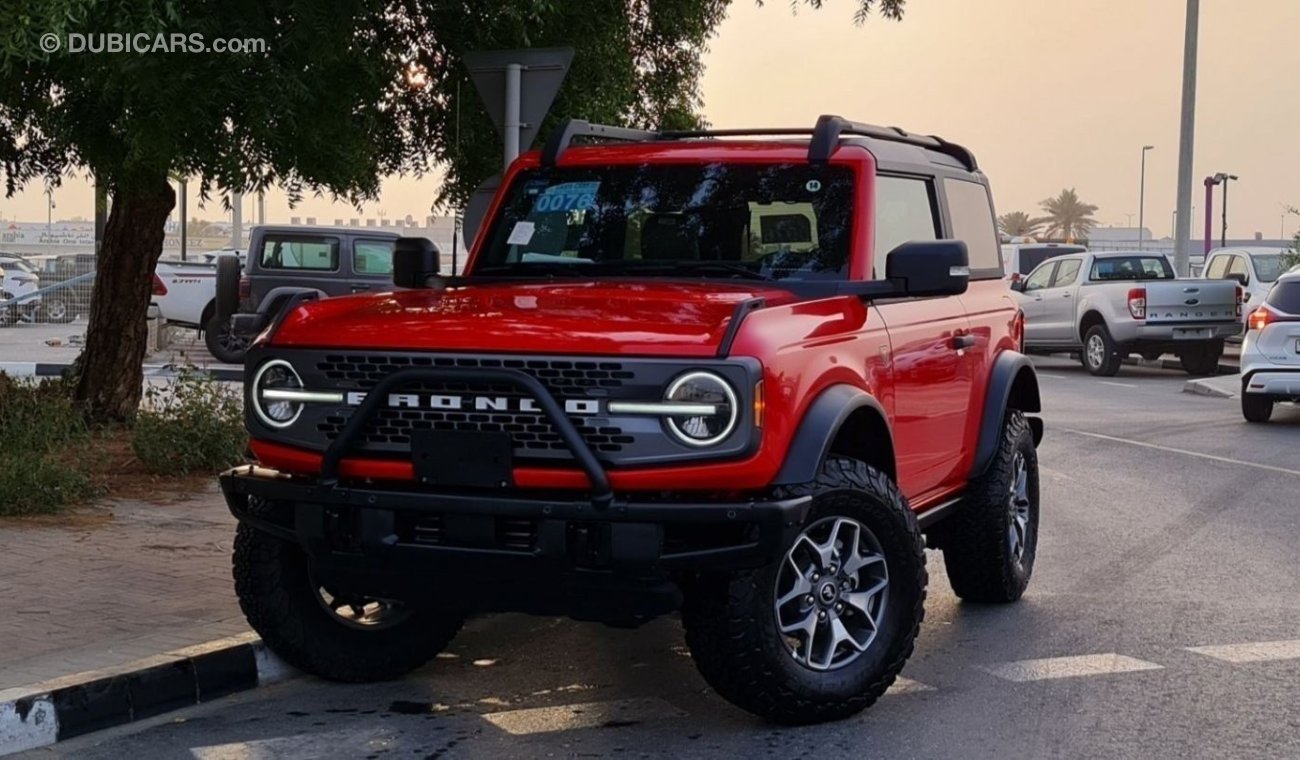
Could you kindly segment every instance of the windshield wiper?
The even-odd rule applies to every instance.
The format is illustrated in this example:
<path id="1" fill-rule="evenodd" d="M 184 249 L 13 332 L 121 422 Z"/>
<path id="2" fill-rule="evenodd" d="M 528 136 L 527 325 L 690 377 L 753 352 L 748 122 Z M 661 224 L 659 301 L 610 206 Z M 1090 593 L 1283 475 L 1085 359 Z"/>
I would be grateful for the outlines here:
<path id="1" fill-rule="evenodd" d="M 478 267 L 468 274 L 477 275 L 533 275 L 552 276 L 556 275 L 581 277 L 589 275 L 591 270 L 595 266 L 593 262 L 579 262 L 569 263 L 547 262 L 516 262 L 509 264 Z"/>
<path id="2" fill-rule="evenodd" d="M 702 273 L 713 272 L 733 275 L 756 280 L 771 281 L 773 278 L 739 263 L 723 261 L 670 261 L 668 262 L 643 262 L 637 265 L 628 267 L 629 271 L 643 273 L 647 271 L 662 271 L 666 273 Z"/>

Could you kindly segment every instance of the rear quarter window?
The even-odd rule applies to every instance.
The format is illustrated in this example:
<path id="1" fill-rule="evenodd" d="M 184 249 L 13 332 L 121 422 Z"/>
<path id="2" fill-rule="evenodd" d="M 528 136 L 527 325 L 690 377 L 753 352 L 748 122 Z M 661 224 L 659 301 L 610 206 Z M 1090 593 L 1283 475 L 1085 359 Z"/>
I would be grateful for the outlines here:
<path id="1" fill-rule="evenodd" d="M 995 276 L 1002 277 L 1002 264 L 992 205 L 988 190 L 983 184 L 962 180 L 947 178 L 944 182 L 953 230 L 953 237 L 966 242 L 972 278 Z"/>
<path id="2" fill-rule="evenodd" d="M 1266 299 L 1266 303 L 1277 310 L 1290 315 L 1300 315 L 1300 280 L 1286 280 L 1273 285 Z"/>

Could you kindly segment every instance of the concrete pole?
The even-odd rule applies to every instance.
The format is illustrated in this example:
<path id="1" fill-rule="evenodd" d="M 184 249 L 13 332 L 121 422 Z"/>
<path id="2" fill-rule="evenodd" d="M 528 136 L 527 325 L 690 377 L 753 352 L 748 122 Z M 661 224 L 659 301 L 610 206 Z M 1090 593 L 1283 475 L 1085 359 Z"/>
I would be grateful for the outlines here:
<path id="1" fill-rule="evenodd" d="M 108 210 L 107 189 L 96 180 L 94 187 L 94 199 L 95 213 L 94 231 L 95 238 L 94 251 L 97 256 L 101 250 Z"/>
<path id="2" fill-rule="evenodd" d="M 1139 209 L 1138 240 L 1138 249 L 1142 250 L 1144 246 L 1144 216 L 1145 194 L 1145 159 L 1147 151 L 1152 150 L 1154 146 L 1147 146 L 1142 147 L 1141 164 L 1140 195 Z"/>
<path id="3" fill-rule="evenodd" d="M 264 192 L 259 192 L 257 198 L 257 225 L 265 225 L 265 196 Z"/>
<path id="4" fill-rule="evenodd" d="M 187 182 L 183 179 L 178 182 L 180 229 L 180 259 L 185 262 L 187 255 L 187 228 L 188 224 L 187 203 Z"/>
<path id="5" fill-rule="evenodd" d="M 1230 183 L 1230 178 L 1225 178 L 1223 182 L 1222 215 L 1221 238 L 1221 247 L 1226 247 L 1226 236 L 1228 212 L 1228 191 Z"/>
<path id="6" fill-rule="evenodd" d="M 231 197 L 232 223 L 231 248 L 238 249 L 242 243 L 242 192 L 234 192 Z"/>
<path id="7" fill-rule="evenodd" d="M 503 130 L 504 134 L 504 165 L 507 170 L 520 151 L 520 119 L 522 66 L 518 64 L 507 64 L 505 74 Z"/>
<path id="8" fill-rule="evenodd" d="M 1199 0 L 1187 0 L 1181 115 L 1177 197 L 1177 226 L 1175 238 L 1175 266 L 1178 276 L 1188 276 L 1190 271 L 1189 254 L 1193 169 L 1196 78 L 1199 7 Z"/>
<path id="9" fill-rule="evenodd" d="M 1208 255 L 1212 247 L 1213 188 L 1217 182 L 1213 177 L 1207 177 L 1204 181 L 1206 193 L 1205 222 L 1204 229 L 1204 253 Z"/>

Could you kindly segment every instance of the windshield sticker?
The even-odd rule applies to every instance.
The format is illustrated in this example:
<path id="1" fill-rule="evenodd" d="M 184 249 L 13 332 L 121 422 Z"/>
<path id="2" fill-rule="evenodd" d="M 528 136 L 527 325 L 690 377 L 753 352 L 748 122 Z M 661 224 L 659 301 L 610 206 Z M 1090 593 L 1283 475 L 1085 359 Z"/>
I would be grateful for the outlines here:
<path id="1" fill-rule="evenodd" d="M 535 230 L 535 226 L 534 222 L 528 221 L 519 221 L 514 226 L 507 240 L 507 244 L 512 245 L 526 245 L 532 240 Z"/>
<path id="2" fill-rule="evenodd" d="M 547 188 L 537 199 L 533 209 L 535 213 L 564 212 L 589 209 L 595 207 L 596 197 L 600 182 L 576 182 L 558 184 Z"/>

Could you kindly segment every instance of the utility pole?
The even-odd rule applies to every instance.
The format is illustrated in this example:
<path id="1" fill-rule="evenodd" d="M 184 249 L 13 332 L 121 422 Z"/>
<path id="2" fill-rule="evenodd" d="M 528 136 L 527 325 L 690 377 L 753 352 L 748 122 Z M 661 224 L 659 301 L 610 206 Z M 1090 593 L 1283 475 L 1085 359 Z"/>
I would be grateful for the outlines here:
<path id="1" fill-rule="evenodd" d="M 1221 247 L 1226 247 L 1227 214 L 1228 210 L 1228 190 L 1230 181 L 1239 179 L 1236 175 L 1221 173 L 1215 178 L 1221 178 L 1223 186 L 1222 219 L 1221 234 Z"/>
<path id="2" fill-rule="evenodd" d="M 1141 168 L 1140 191 L 1138 237 L 1138 249 L 1142 251 L 1144 242 L 1144 214 L 1145 192 L 1145 165 L 1146 153 L 1155 147 L 1151 145 L 1146 145 L 1142 147 L 1141 156 Z"/>
<path id="3" fill-rule="evenodd" d="M 1199 14 L 1199 0 L 1187 0 L 1180 133 L 1177 197 L 1178 221 L 1175 237 L 1175 266 L 1178 276 L 1188 276 L 1190 269 L 1189 255 L 1191 214 L 1192 176 L 1193 166 L 1197 51 Z"/>
<path id="4" fill-rule="evenodd" d="M 233 192 L 231 198 L 232 222 L 232 230 L 230 247 L 233 249 L 239 249 L 242 243 L 242 207 L 243 197 L 241 192 Z"/>
<path id="5" fill-rule="evenodd" d="M 187 229 L 188 225 L 187 204 L 187 183 L 185 179 L 180 179 L 178 183 L 180 227 L 180 257 L 181 261 L 185 261 L 187 256 Z"/>

